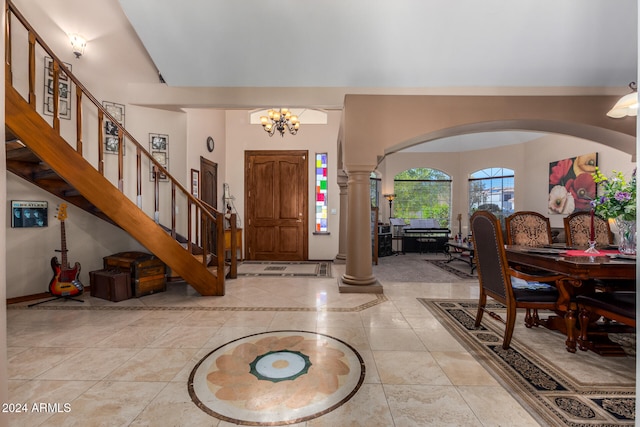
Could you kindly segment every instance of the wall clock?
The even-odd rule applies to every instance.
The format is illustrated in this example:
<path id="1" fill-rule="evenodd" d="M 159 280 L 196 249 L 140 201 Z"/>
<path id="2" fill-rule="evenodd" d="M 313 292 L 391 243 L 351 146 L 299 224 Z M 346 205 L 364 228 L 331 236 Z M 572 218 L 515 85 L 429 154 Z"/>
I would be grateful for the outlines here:
<path id="1" fill-rule="evenodd" d="M 207 139 L 206 143 L 208 151 L 211 152 L 215 151 L 214 150 L 214 140 L 210 135 Z"/>

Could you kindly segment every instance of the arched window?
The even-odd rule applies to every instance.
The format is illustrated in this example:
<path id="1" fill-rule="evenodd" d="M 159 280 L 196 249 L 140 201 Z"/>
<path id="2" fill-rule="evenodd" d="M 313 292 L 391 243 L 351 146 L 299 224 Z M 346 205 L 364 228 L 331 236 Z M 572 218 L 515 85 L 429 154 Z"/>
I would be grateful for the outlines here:
<path id="1" fill-rule="evenodd" d="M 393 209 L 393 216 L 407 221 L 411 219 L 436 219 L 442 228 L 449 228 L 451 211 L 451 180 L 450 176 L 439 170 L 427 168 L 414 168 L 403 171 L 394 177 L 394 192 L 396 196 Z"/>
<path id="2" fill-rule="evenodd" d="M 472 173 L 469 179 L 469 213 L 471 214 L 477 210 L 484 210 L 492 212 L 501 219 L 509 215 L 514 212 L 514 171 L 510 169 L 496 167 L 480 170 Z"/>

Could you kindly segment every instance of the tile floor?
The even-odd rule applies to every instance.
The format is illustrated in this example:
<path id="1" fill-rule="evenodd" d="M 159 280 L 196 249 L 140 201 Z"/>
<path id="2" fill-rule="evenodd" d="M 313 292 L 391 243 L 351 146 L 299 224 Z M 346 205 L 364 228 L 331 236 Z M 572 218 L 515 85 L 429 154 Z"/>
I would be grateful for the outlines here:
<path id="1" fill-rule="evenodd" d="M 338 294 L 337 279 L 344 271 L 344 265 L 332 265 L 332 278 L 281 278 L 243 277 L 228 281 L 225 297 L 201 297 L 185 284 L 170 284 L 167 292 L 115 303 L 85 296 L 85 306 L 96 306 L 95 310 L 28 310 L 8 308 L 9 395 L 12 402 L 28 403 L 29 412 L 12 414 L 10 426 L 223 426 L 234 425 L 209 416 L 193 404 L 187 391 L 187 380 L 196 363 L 214 349 L 232 340 L 254 333 L 285 329 L 314 331 L 346 341 L 363 357 L 366 367 L 365 382 L 353 398 L 332 412 L 297 426 L 505 426 L 509 425 L 534 426 L 539 425 L 498 383 L 437 321 L 415 298 L 477 298 L 477 284 L 473 282 L 441 283 L 410 283 L 384 282 L 384 298 L 368 294 Z M 34 403 L 58 403 L 44 412 L 32 412 Z M 130 309 L 100 309 L 101 306 L 134 307 Z M 487 395 L 500 404 L 487 405 Z M 68 301 L 57 304 L 81 304 Z M 143 309 L 152 306 L 166 309 Z"/>

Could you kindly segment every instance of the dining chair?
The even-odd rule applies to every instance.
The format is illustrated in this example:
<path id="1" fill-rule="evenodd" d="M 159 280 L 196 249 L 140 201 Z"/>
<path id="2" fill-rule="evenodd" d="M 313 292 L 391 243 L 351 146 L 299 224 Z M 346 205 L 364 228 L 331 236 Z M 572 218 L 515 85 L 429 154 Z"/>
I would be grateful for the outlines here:
<path id="1" fill-rule="evenodd" d="M 585 352 L 589 347 L 589 327 L 594 321 L 594 315 L 601 316 L 605 318 L 622 324 L 632 328 L 636 327 L 636 291 L 621 291 L 619 292 L 598 292 L 591 294 L 577 295 L 576 302 L 578 306 L 580 330 L 578 338 L 578 347 Z"/>
<path id="2" fill-rule="evenodd" d="M 539 247 L 552 244 L 552 233 L 549 218 L 539 213 L 532 211 L 518 211 L 505 218 L 506 236 L 507 245 L 517 245 L 535 247 Z"/>
<path id="3" fill-rule="evenodd" d="M 470 221 L 475 251 L 475 258 L 480 288 L 480 293 L 475 324 L 477 329 L 480 325 L 485 311 L 492 317 L 506 324 L 502 348 L 509 348 L 513 333 L 518 308 L 526 308 L 525 323 L 528 328 L 542 324 L 538 316 L 538 309 L 544 309 L 555 310 L 559 295 L 557 288 L 551 284 L 565 277 L 560 275 L 533 276 L 514 269 L 508 266 L 500 223 L 496 216 L 487 211 L 476 211 L 472 216 Z M 506 306 L 506 320 L 487 309 L 487 295 Z"/>
<path id="4" fill-rule="evenodd" d="M 586 211 L 579 211 L 571 214 L 564 218 L 564 226 L 567 246 L 579 248 L 588 248 L 591 232 L 591 213 Z M 594 236 L 597 243 L 597 247 L 604 248 L 613 244 L 613 238 L 608 221 L 597 216 L 594 216 Z"/>

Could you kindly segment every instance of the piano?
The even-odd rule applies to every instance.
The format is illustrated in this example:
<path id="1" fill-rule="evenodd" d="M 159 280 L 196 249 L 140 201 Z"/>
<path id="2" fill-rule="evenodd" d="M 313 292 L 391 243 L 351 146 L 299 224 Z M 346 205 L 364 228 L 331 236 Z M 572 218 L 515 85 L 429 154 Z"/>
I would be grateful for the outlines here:
<path id="1" fill-rule="evenodd" d="M 427 251 L 437 252 L 444 251 L 446 244 L 452 231 L 448 228 L 441 227 L 438 221 L 434 219 L 411 219 L 410 224 L 403 227 L 399 227 L 400 235 L 402 238 L 402 252 L 429 252 Z"/>

